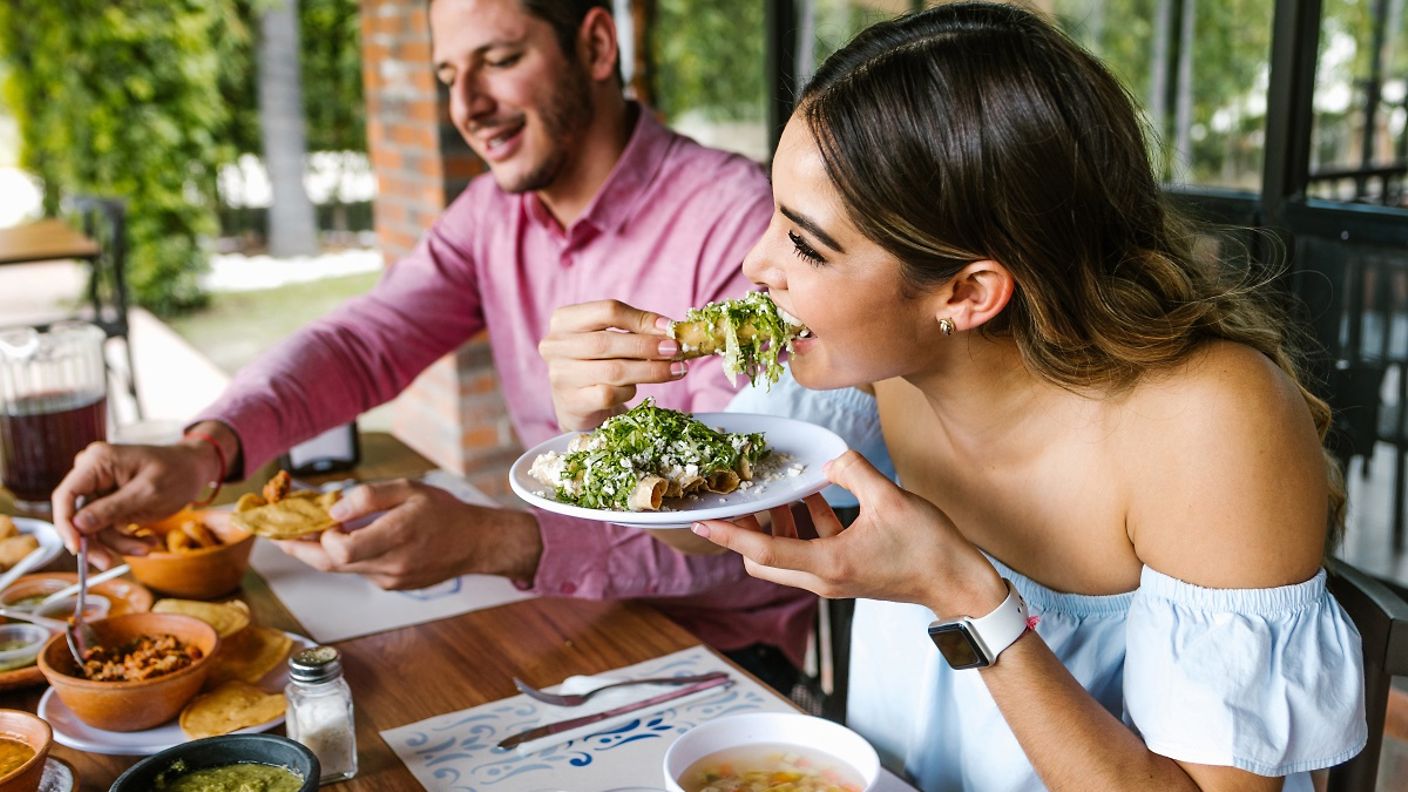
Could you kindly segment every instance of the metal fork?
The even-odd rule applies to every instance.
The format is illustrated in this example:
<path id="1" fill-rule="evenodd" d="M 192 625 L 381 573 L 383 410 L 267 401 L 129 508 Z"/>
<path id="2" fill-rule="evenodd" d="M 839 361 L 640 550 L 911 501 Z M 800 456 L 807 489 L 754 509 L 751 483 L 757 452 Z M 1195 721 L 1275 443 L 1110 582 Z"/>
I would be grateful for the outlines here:
<path id="1" fill-rule="evenodd" d="M 725 671 L 716 671 L 700 675 L 629 680 L 610 684 L 579 694 L 562 694 L 545 692 L 532 687 L 515 677 L 513 681 L 517 689 L 523 694 L 542 702 L 558 706 L 570 707 L 582 704 L 600 692 L 610 689 L 628 686 L 648 684 L 673 685 L 690 684 L 728 676 Z"/>
<path id="2" fill-rule="evenodd" d="M 86 600 L 88 557 L 88 537 L 85 535 L 79 538 L 78 569 L 78 588 L 74 613 L 67 626 L 65 632 L 68 646 L 79 668 L 83 668 L 85 651 L 98 643 L 98 637 L 84 619 Z"/>

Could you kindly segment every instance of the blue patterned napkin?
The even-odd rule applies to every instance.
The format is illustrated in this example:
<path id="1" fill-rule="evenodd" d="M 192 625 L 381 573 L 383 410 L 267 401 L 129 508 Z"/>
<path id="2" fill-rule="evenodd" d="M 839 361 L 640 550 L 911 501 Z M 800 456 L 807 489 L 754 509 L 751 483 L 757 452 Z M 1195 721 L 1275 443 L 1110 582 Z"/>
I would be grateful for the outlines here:
<path id="1" fill-rule="evenodd" d="M 746 678 L 705 647 L 699 646 L 599 675 L 615 679 L 700 674 L 720 669 L 733 673 L 735 684 L 662 704 L 653 711 L 639 711 L 530 744 L 543 749 L 526 754 L 494 747 L 500 740 L 529 728 L 594 711 L 592 707 L 561 709 L 519 695 L 381 732 L 382 736 L 426 790 L 532 792 L 549 788 L 589 792 L 635 785 L 663 788 L 663 756 L 676 737 L 703 721 L 730 714 L 759 711 L 796 712 L 790 703 L 760 684 Z M 636 689 L 630 700 L 645 699 L 659 690 L 654 688 Z"/>

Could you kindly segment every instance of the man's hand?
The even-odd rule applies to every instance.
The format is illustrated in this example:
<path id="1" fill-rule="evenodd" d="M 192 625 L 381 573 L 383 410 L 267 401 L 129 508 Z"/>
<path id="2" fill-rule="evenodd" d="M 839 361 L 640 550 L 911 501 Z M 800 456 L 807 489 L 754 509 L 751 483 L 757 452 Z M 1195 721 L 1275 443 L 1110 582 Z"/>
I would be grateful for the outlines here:
<path id="1" fill-rule="evenodd" d="M 292 540 L 275 542 L 284 551 L 318 570 L 360 573 L 385 590 L 422 588 L 465 573 L 494 574 L 529 583 L 535 576 L 542 546 L 536 519 L 527 512 L 466 504 L 444 490 L 416 482 L 400 480 L 358 486 L 348 491 L 331 509 L 332 516 L 344 524 L 383 511 L 372 523 L 352 531 L 326 530 L 315 540 Z"/>
<path id="2" fill-rule="evenodd" d="M 587 431 L 618 412 L 635 395 L 637 384 L 668 382 L 684 376 L 688 367 L 684 361 L 672 360 L 679 352 L 679 344 L 668 336 L 669 319 L 653 312 L 643 311 L 614 300 L 604 300 L 558 308 L 551 316 L 548 335 L 539 343 L 539 352 L 548 364 L 553 401 L 560 427 L 566 431 Z"/>
<path id="3" fill-rule="evenodd" d="M 219 477 L 219 462 L 214 451 L 205 441 L 187 440 L 168 446 L 116 445 L 100 442 L 91 444 L 75 458 L 74 466 L 54 491 L 51 502 L 56 529 L 71 552 L 76 552 L 80 534 L 99 537 L 100 542 L 90 542 L 89 555 L 93 563 L 105 569 L 118 561 L 117 554 L 144 554 L 149 546 L 115 531 L 130 523 L 154 521 L 173 514 L 198 497 L 207 484 Z M 80 497 L 87 501 L 80 510 L 77 506 Z"/>

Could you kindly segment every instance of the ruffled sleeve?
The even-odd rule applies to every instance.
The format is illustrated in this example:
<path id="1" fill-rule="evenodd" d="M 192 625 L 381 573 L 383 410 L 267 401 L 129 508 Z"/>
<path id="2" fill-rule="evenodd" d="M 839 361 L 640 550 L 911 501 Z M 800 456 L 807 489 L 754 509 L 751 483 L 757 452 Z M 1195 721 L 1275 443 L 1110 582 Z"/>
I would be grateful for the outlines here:
<path id="1" fill-rule="evenodd" d="M 1363 663 L 1360 637 L 1351 620 L 1327 590 L 1325 570 L 1303 583 L 1268 589 L 1209 589 L 1189 584 L 1145 567 L 1128 615 L 1124 682 L 1125 720 L 1138 731 L 1151 751 L 1177 760 L 1239 768 L 1264 776 L 1279 776 L 1336 765 L 1356 755 L 1366 744 L 1367 731 L 1363 693 Z"/>

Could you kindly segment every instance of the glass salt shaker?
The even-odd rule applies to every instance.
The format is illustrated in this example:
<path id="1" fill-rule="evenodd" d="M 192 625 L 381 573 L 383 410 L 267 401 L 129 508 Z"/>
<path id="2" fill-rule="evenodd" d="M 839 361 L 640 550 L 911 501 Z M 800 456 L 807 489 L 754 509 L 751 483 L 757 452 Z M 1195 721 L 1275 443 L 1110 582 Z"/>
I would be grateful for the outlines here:
<path id="1" fill-rule="evenodd" d="M 291 680 L 285 690 L 288 706 L 286 730 L 288 736 L 306 746 L 318 757 L 321 767 L 320 785 L 351 779 L 357 772 L 357 762 L 354 712 L 350 688 L 343 676 L 339 653 L 334 647 L 319 646 L 295 653 L 289 660 Z"/>

